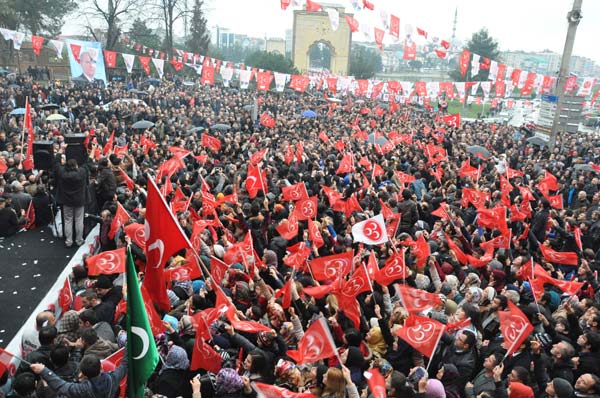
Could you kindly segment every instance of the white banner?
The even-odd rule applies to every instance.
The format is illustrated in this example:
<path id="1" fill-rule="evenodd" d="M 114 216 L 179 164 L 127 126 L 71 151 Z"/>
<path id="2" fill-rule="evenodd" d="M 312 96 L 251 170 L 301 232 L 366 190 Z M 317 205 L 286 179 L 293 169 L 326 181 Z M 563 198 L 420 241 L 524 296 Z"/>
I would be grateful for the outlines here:
<path id="1" fill-rule="evenodd" d="M 480 85 L 484 93 L 484 97 L 487 98 L 489 97 L 491 88 L 491 82 L 487 81 L 485 82 L 481 82 Z"/>
<path id="2" fill-rule="evenodd" d="M 122 56 L 127 70 L 131 75 L 132 71 L 135 58 L 135 55 L 122 53 Z"/>
<path id="3" fill-rule="evenodd" d="M 490 64 L 490 67 L 488 80 L 494 81 L 495 82 L 497 77 L 498 69 L 498 62 L 492 60 Z"/>
<path id="4" fill-rule="evenodd" d="M 399 82 L 402 88 L 403 92 L 403 96 L 407 97 L 408 96 L 410 95 L 413 89 L 413 82 L 406 82 L 402 81 L 400 82 Z"/>
<path id="5" fill-rule="evenodd" d="M 14 49 L 19 50 L 21 49 L 22 43 L 25 37 L 25 34 L 21 32 L 14 32 L 13 41 L 13 45 Z"/>
<path id="6" fill-rule="evenodd" d="M 477 94 L 478 89 L 480 84 L 479 82 L 475 82 L 471 89 L 471 95 L 476 96 Z"/>
<path id="7" fill-rule="evenodd" d="M 326 8 L 325 11 L 327 12 L 331 26 L 331 27 L 333 31 L 337 31 L 337 30 L 339 26 L 339 13 L 336 9 L 332 8 Z"/>
<path id="8" fill-rule="evenodd" d="M 589 77 L 584 79 L 583 83 L 581 85 L 577 94 L 579 96 L 583 96 L 585 97 L 591 94 L 592 88 L 594 85 L 597 79 L 592 77 Z"/>
<path id="9" fill-rule="evenodd" d="M 241 69 L 240 71 L 239 69 L 240 87 L 242 89 L 247 89 L 250 81 L 251 75 L 251 70 L 245 70 Z"/>
<path id="10" fill-rule="evenodd" d="M 158 73 L 160 79 L 164 78 L 163 77 L 164 71 L 164 60 L 155 58 L 152 58 L 152 61 Z"/>
<path id="11" fill-rule="evenodd" d="M 480 55 L 476 54 L 474 54 L 472 55 L 471 66 L 471 75 L 472 77 L 477 75 L 479 73 L 480 67 Z"/>
<path id="12" fill-rule="evenodd" d="M 285 85 L 288 80 L 290 76 L 289 74 L 280 73 L 278 72 L 274 72 L 274 78 L 277 92 L 283 92 L 285 88 Z"/>
<path id="13" fill-rule="evenodd" d="M 57 54 L 58 59 L 62 59 L 62 53 L 64 45 L 64 43 L 63 41 L 55 40 L 50 40 L 48 45 L 53 48 L 54 48 Z"/>
<path id="14" fill-rule="evenodd" d="M 233 69 L 229 67 L 221 67 L 220 72 L 220 73 L 222 77 L 223 83 L 225 87 L 229 87 L 231 79 L 232 79 L 233 75 Z"/>

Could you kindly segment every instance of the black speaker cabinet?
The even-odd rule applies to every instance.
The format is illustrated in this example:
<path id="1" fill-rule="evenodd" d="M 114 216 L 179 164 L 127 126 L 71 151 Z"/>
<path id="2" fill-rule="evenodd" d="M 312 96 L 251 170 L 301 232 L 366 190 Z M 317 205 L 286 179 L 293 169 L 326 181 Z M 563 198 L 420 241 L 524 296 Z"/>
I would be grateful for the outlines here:
<path id="1" fill-rule="evenodd" d="M 83 144 L 86 137 L 85 134 L 71 134 L 69 135 L 65 135 L 65 142 L 67 145 L 65 153 L 67 160 L 71 159 L 75 159 L 80 166 L 86 163 L 88 157 L 86 149 Z"/>
<path id="2" fill-rule="evenodd" d="M 35 168 L 38 170 L 50 170 L 52 167 L 54 159 L 53 147 L 53 143 L 50 141 L 33 141 L 33 155 Z"/>

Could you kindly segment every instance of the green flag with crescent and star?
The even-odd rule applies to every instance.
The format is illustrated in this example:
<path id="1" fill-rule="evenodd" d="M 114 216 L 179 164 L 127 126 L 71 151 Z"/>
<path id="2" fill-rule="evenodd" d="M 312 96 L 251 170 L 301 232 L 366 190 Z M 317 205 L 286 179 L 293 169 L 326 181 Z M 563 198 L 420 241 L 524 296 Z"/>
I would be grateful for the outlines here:
<path id="1" fill-rule="evenodd" d="M 152 332 L 142 296 L 136 270 L 131 253 L 129 248 L 127 254 L 126 279 L 127 285 L 127 313 L 126 320 L 128 367 L 127 394 L 128 398 L 142 398 L 144 395 L 144 388 L 146 383 L 159 361 L 159 356 Z"/>

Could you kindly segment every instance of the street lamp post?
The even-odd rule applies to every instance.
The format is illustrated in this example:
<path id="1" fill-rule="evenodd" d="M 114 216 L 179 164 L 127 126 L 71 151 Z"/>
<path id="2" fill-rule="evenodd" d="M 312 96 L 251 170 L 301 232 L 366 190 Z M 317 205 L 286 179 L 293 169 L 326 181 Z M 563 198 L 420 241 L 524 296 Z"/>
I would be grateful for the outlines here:
<path id="1" fill-rule="evenodd" d="M 572 9 L 567 15 L 567 20 L 569 25 L 561 62 L 555 94 L 558 97 L 551 131 L 549 139 L 549 146 L 550 150 L 553 150 L 555 146 L 560 122 L 560 117 L 561 109 L 563 104 L 565 87 L 569 71 L 570 64 L 577 28 L 582 17 L 581 10 L 582 0 L 574 0 Z"/>

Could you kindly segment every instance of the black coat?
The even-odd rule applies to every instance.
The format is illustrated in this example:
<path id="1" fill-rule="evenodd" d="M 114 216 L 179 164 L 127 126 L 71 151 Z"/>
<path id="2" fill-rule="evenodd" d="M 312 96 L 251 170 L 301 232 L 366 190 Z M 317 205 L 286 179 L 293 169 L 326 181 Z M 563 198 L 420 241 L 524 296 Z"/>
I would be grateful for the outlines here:
<path id="1" fill-rule="evenodd" d="M 58 170 L 58 178 L 60 186 L 59 195 L 59 200 L 63 205 L 71 207 L 83 207 L 85 204 L 85 193 L 88 180 L 88 172 L 86 168 L 69 169 L 61 166 Z"/>
<path id="2" fill-rule="evenodd" d="M 180 397 L 187 398 L 192 396 L 192 391 L 188 372 L 184 370 L 170 369 L 165 369 L 160 375 L 158 379 L 158 389 L 157 393 L 170 398 Z"/>

